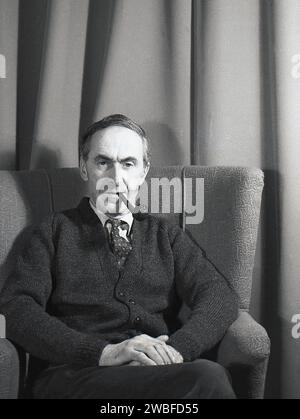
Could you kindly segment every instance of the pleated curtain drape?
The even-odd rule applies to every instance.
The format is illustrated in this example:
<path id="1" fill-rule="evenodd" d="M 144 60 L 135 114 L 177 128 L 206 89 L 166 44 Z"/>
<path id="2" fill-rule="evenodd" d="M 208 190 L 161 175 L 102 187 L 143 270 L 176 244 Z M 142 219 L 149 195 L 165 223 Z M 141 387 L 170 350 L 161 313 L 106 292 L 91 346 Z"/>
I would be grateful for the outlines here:
<path id="1" fill-rule="evenodd" d="M 192 163 L 210 165 L 256 166 L 263 168 L 265 175 L 265 187 L 262 210 L 262 220 L 253 279 L 252 310 L 256 318 L 263 322 L 271 337 L 272 353 L 267 384 L 267 395 L 271 397 L 300 397 L 300 340 L 292 336 L 292 330 L 295 325 L 292 321 L 294 315 L 300 313 L 300 260 L 298 253 L 300 242 L 300 47 L 300 0 L 262 0 L 258 1 L 240 0 L 194 1 L 193 19 L 194 23 L 193 35 L 194 45 L 192 131 Z"/>
<path id="2" fill-rule="evenodd" d="M 1 99 L 0 116 L 0 131 L 1 139 L 0 164 L 2 168 L 10 168 L 67 167 L 78 165 L 78 135 L 93 121 L 111 113 L 123 113 L 143 124 L 153 141 L 153 158 L 157 164 L 173 164 L 190 163 L 190 122 L 191 0 L 117 0 L 0 0 L 1 34 L 0 47 L 8 62 L 7 78 L 1 80 L 0 91 L 1 97 L 9 98 L 10 102 L 5 104 Z M 8 162 L 7 153 L 12 157 Z"/>

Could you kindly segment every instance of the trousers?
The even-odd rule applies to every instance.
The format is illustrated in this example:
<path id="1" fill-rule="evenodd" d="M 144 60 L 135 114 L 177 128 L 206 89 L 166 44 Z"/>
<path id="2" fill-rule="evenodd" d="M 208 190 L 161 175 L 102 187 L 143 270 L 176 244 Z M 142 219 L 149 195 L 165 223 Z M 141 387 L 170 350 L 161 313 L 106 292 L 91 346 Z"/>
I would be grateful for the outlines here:
<path id="1" fill-rule="evenodd" d="M 150 366 L 136 366 L 124 365 L 120 366 L 82 367 L 69 365 L 47 369 L 38 378 L 33 387 L 33 397 L 39 399 L 236 399 L 229 374 L 220 364 L 204 359 L 198 359 L 194 361 L 177 364 Z"/>

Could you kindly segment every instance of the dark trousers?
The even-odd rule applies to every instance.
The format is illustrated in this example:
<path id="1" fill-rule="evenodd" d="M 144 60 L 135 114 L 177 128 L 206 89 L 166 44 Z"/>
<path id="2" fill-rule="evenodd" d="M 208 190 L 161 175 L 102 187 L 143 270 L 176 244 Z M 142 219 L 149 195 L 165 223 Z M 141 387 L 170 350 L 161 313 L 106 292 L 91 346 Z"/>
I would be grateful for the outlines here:
<path id="1" fill-rule="evenodd" d="M 234 399 L 235 395 L 231 385 L 228 372 L 218 364 L 207 360 L 199 359 L 192 362 L 187 362 L 180 364 L 149 366 L 129 366 L 91 367 L 85 368 L 70 366 L 57 367 L 43 372 L 34 385 L 33 394 L 34 398 L 43 398 L 58 399 L 62 398 L 79 399 Z"/>

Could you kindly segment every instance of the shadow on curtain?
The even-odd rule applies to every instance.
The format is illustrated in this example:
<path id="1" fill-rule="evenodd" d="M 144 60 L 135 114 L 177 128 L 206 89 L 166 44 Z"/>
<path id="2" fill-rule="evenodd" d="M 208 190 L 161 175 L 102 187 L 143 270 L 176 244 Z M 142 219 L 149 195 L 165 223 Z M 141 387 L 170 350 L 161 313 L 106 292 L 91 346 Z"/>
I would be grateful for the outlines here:
<path id="1" fill-rule="evenodd" d="M 272 347 L 266 393 L 270 396 L 282 394 L 282 378 L 280 365 L 282 365 L 282 352 L 283 348 L 281 323 L 275 314 L 280 306 L 280 288 L 281 274 L 280 270 L 281 248 L 281 235 L 280 206 L 280 179 L 278 157 L 278 131 L 277 120 L 278 116 L 276 87 L 276 64 L 274 54 L 275 33 L 274 10 L 270 1 L 260 2 L 261 21 L 260 25 L 261 31 L 261 70 L 262 74 L 261 81 L 261 136 L 262 140 L 261 145 L 262 154 L 264 158 L 265 187 L 264 198 L 262 203 L 263 247 L 263 276 L 264 282 L 262 289 L 261 309 L 263 321 L 269 332 L 272 343 Z"/>
<path id="2" fill-rule="evenodd" d="M 111 34 L 114 24 L 114 20 L 115 0 L 102 1 L 94 0 L 90 0 L 89 12 L 87 30 L 86 49 L 85 53 L 82 95 L 81 108 L 80 135 L 82 135 L 86 129 L 94 120 L 94 115 L 98 97 L 101 93 L 101 89 L 104 77 L 105 69 L 110 43 Z"/>
<path id="3" fill-rule="evenodd" d="M 19 23 L 18 66 L 17 112 L 17 169 L 25 169 L 30 167 L 30 162 L 32 150 L 36 119 L 40 84 L 40 78 L 43 65 L 43 55 L 47 29 L 48 0 L 26 0 L 28 1 L 19 3 Z"/>

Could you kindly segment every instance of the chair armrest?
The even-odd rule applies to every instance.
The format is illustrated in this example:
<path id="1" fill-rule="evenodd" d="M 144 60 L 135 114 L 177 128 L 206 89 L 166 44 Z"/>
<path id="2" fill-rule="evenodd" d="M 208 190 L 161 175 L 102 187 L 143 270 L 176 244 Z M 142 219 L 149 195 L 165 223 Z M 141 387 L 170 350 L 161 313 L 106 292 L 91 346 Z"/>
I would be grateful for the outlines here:
<path id="1" fill-rule="evenodd" d="M 19 359 L 18 354 L 16 349 L 11 342 L 6 339 L 0 337 L 0 399 L 15 399 L 18 397 L 19 379 Z"/>
<path id="2" fill-rule="evenodd" d="M 255 366 L 268 359 L 270 352 L 270 340 L 265 329 L 260 325 L 246 312 L 241 312 L 237 320 L 231 325 L 221 343 L 218 352 L 218 362 L 222 365 L 227 368 L 238 365 L 249 366 Z"/>

